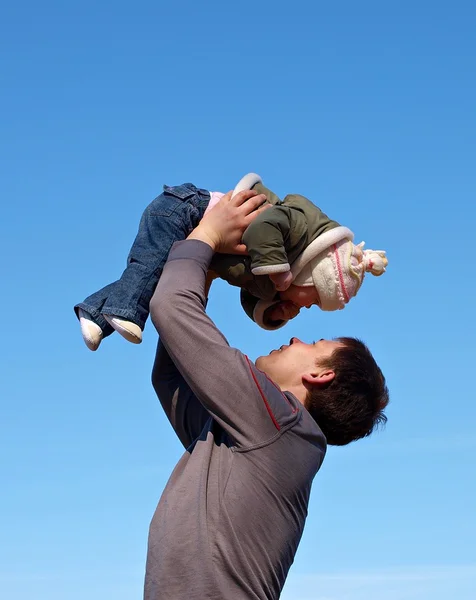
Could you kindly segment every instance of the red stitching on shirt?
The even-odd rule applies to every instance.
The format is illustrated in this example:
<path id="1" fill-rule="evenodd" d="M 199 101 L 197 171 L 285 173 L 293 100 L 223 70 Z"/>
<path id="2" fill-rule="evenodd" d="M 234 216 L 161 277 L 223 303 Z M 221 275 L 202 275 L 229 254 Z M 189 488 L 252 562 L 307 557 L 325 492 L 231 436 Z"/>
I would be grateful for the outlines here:
<path id="1" fill-rule="evenodd" d="M 273 380 L 269 378 L 267 374 L 262 371 L 260 371 L 273 386 L 280 392 L 283 397 L 287 402 L 292 409 L 292 413 L 296 413 L 298 409 L 292 405 L 292 404 L 286 395 Z"/>
<path id="2" fill-rule="evenodd" d="M 251 367 L 249 358 L 245 355 L 246 360 L 252 376 L 255 383 L 258 389 L 265 404 L 267 410 L 275 426 L 279 431 L 281 428 L 275 417 L 259 383 Z"/>
<path id="3" fill-rule="evenodd" d="M 263 371 L 255 367 L 259 372 L 263 374 L 266 378 L 281 394 L 288 404 L 292 409 L 293 414 L 297 412 L 298 408 L 294 407 L 290 400 L 277 384 Z"/>

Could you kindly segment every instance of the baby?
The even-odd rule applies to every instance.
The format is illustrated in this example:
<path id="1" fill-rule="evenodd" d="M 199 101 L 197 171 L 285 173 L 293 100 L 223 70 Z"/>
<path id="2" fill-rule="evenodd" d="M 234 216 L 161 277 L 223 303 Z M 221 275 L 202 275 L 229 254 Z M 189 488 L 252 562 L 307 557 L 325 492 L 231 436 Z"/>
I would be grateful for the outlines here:
<path id="1" fill-rule="evenodd" d="M 263 185 L 260 177 L 252 173 L 245 176 L 235 188 L 233 195 L 243 190 L 252 189 L 263 196 L 263 200 L 273 205 L 258 215 L 242 236 L 250 256 L 215 254 L 210 267 L 212 272 L 232 285 L 241 287 L 241 303 L 248 316 L 264 329 L 277 329 L 299 313 L 301 308 L 316 305 L 325 311 L 340 310 L 356 295 L 367 271 L 377 276 L 384 273 L 388 262 L 384 251 L 363 250 L 364 242 L 354 246 L 352 232 L 331 219 L 310 201 L 301 195 L 291 194 L 281 200 Z M 128 256 L 127 266 L 120 279 L 96 292 L 74 307 L 85 343 L 90 350 L 97 350 L 103 338 L 117 331 L 131 343 L 140 343 L 149 311 L 149 304 L 173 243 L 186 238 L 204 216 L 225 194 L 218 192 L 210 192 L 188 183 L 173 187 L 164 186 L 164 191 L 147 207 L 142 216 L 138 233 Z"/>

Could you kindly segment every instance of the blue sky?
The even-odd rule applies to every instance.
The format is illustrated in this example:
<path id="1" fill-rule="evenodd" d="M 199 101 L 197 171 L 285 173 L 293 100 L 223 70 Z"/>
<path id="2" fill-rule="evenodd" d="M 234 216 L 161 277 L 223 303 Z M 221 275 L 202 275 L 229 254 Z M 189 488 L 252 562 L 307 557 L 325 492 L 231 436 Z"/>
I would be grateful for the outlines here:
<path id="1" fill-rule="evenodd" d="M 305 340 L 342 335 L 356 335 L 367 341 L 386 375 L 392 396 L 386 431 L 344 449 L 330 449 L 314 485 L 305 534 L 282 597 L 286 600 L 441 600 L 450 596 L 468 600 L 476 584 L 475 460 L 474 315 L 475 278 L 472 269 L 475 218 L 476 54 L 476 5 L 469 1 L 393 1 L 197 2 L 27 2 L 2 5 L 0 27 L 2 214 L 0 236 L 4 258 L 1 301 L 3 309 L 1 360 L 2 380 L 0 535 L 0 595 L 11 600 L 128 600 L 141 597 L 148 525 L 164 485 L 181 451 L 160 410 L 149 381 L 157 335 L 149 323 L 141 346 L 132 346 L 115 334 L 93 354 L 83 345 L 71 306 L 120 274 L 143 207 L 167 185 L 191 181 L 202 187 L 226 191 L 247 171 L 257 171 L 276 193 L 300 192 L 374 248 L 386 248 L 391 263 L 381 279 L 368 278 L 359 295 L 344 311 L 328 314 L 312 309 L 278 332 L 262 332 L 241 312 L 237 292 L 219 281 L 210 300 L 210 315 L 232 343 L 254 358 L 296 336 Z"/>

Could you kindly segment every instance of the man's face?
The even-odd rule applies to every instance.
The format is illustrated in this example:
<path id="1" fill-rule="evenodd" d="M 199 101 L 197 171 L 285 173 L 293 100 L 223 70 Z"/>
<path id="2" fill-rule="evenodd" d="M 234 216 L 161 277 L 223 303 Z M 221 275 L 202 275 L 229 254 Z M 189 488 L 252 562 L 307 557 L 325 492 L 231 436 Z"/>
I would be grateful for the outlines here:
<path id="1" fill-rule="evenodd" d="M 329 359 L 336 348 L 342 345 L 341 342 L 322 339 L 316 342 L 310 343 L 305 343 L 293 336 L 288 345 L 282 345 L 279 349 L 273 350 L 267 355 L 259 357 L 255 363 L 258 368 L 263 371 L 276 383 L 284 390 L 289 389 L 297 385 L 301 385 L 304 376 L 315 375 L 319 374 L 319 364 Z"/>
<path id="2" fill-rule="evenodd" d="M 290 301 L 300 308 L 304 307 L 309 308 L 313 305 L 319 305 L 319 296 L 315 286 L 298 286 L 291 284 L 288 289 L 280 293 L 280 298 L 284 301 Z"/>

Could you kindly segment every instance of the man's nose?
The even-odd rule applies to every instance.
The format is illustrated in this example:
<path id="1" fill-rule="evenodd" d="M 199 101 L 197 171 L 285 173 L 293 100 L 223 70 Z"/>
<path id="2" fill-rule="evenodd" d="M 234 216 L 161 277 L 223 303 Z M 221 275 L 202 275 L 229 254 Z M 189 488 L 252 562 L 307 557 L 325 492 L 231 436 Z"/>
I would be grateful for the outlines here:
<path id="1" fill-rule="evenodd" d="M 297 339 L 299 338 L 293 337 L 290 340 L 290 345 L 292 345 L 294 343 L 301 343 L 301 340 Z"/>

